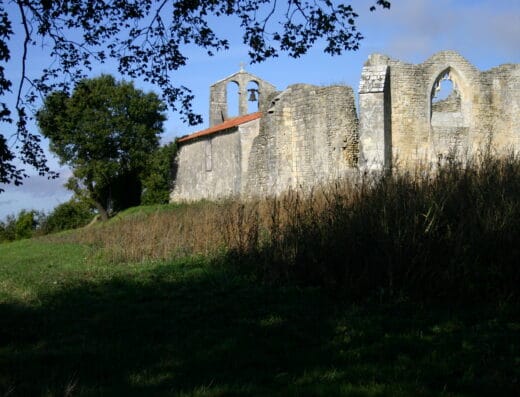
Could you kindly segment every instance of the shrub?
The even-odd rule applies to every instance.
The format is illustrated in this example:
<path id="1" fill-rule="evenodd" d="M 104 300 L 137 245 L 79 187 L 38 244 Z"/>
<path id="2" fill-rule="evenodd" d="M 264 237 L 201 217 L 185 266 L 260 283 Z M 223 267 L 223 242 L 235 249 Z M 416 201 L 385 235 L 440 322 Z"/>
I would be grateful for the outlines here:
<path id="1" fill-rule="evenodd" d="M 16 237 L 15 228 L 16 223 L 16 219 L 14 215 L 8 215 L 5 221 L 0 222 L 0 243 L 11 241 L 14 241 Z"/>
<path id="2" fill-rule="evenodd" d="M 0 242 L 5 242 L 18 240 L 22 239 L 31 238 L 40 226 L 44 218 L 44 214 L 41 212 L 33 210 L 21 210 L 16 216 L 12 215 L 7 216 L 5 222 L 0 222 Z"/>
<path id="3" fill-rule="evenodd" d="M 61 204 L 54 208 L 46 217 L 42 224 L 42 234 L 47 234 L 80 227 L 84 226 L 90 222 L 94 215 L 92 208 L 82 200 L 72 199 L 69 201 Z"/>
<path id="4" fill-rule="evenodd" d="M 16 240 L 28 238 L 32 237 L 34 231 L 38 225 L 36 218 L 36 211 L 28 211 L 22 210 L 18 215 L 15 225 L 15 238 Z"/>
<path id="5" fill-rule="evenodd" d="M 175 176 L 175 158 L 177 151 L 177 146 L 176 142 L 172 142 L 159 148 L 152 155 L 147 175 L 143 179 L 143 189 L 141 201 L 142 205 L 161 204 L 165 204 L 169 202 L 169 196 L 172 189 Z"/>

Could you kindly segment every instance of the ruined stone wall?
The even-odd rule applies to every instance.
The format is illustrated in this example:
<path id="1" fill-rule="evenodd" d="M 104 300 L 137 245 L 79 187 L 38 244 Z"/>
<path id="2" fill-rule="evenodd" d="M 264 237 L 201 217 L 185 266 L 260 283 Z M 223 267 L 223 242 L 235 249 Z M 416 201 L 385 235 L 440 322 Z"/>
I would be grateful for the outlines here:
<path id="1" fill-rule="evenodd" d="M 259 130 L 259 119 L 242 124 L 238 127 L 212 135 L 184 143 L 180 147 L 176 158 L 177 168 L 176 182 L 170 198 L 173 201 L 190 201 L 202 199 L 212 199 L 237 196 L 241 194 L 243 179 L 247 173 L 247 164 L 248 154 L 251 149 L 251 145 Z"/>
<path id="2" fill-rule="evenodd" d="M 249 170 L 249 164 L 250 156 L 254 142 L 257 137 L 259 133 L 260 127 L 260 118 L 251 122 L 246 123 L 239 126 L 241 149 L 241 161 L 240 188 L 240 194 L 244 194 L 246 187 L 247 182 L 250 172 L 255 172 L 255 170 Z"/>
<path id="3" fill-rule="evenodd" d="M 350 87 L 342 86 L 319 87 L 305 84 L 298 84 L 288 87 L 285 91 L 269 96 L 270 106 L 260 123 L 260 132 L 254 141 L 250 158 L 247 185 L 244 193 L 249 196 L 266 195 L 275 195 L 292 188 L 309 187 L 335 179 L 342 175 L 357 164 L 358 144 L 358 123 L 353 92 Z"/>
<path id="4" fill-rule="evenodd" d="M 443 51 L 418 65 L 406 63 L 378 54 L 371 55 L 362 70 L 359 91 L 360 118 L 358 122 L 352 88 L 340 85 L 321 87 L 304 84 L 293 85 L 281 92 L 275 92 L 273 86 L 242 70 L 211 87 L 211 125 L 217 124 L 227 117 L 226 88 L 230 81 L 240 85 L 240 113 L 247 110 L 245 86 L 252 81 L 258 83 L 262 117 L 225 131 L 183 142 L 178 153 L 178 171 L 176 185 L 171 197 L 173 201 L 240 196 L 244 197 L 277 195 L 291 188 L 308 188 L 340 178 L 355 169 L 405 168 L 434 163 L 452 156 L 464 158 L 489 148 L 493 154 L 505 154 L 511 150 L 520 151 L 520 65 L 503 65 L 484 72 L 478 70 L 460 55 L 452 51 Z M 446 78 L 453 82 L 453 92 L 445 99 L 435 100 L 438 89 Z"/>
<path id="5" fill-rule="evenodd" d="M 504 153 L 514 149 L 517 153 L 520 149 L 520 64 L 513 65 L 503 65 L 485 72 L 481 73 L 481 83 L 484 89 L 485 94 L 482 98 L 480 107 L 481 111 L 481 117 L 485 126 L 491 133 L 491 146 L 493 151 L 497 153 Z"/>
<path id="6" fill-rule="evenodd" d="M 520 97 L 519 79 L 520 65 L 505 65 L 482 73 L 456 52 L 444 50 L 418 65 L 404 63 L 378 54 L 372 55 L 364 66 L 360 88 L 360 105 L 361 121 L 360 136 L 362 151 L 361 156 L 365 163 L 384 158 L 383 151 L 389 154 L 397 166 L 411 167 L 454 155 L 466 157 L 486 148 L 489 142 L 494 153 L 503 153 L 508 148 L 515 147 L 518 151 L 519 118 L 518 113 Z M 384 102 L 389 108 L 391 123 L 380 132 L 381 124 L 373 115 L 375 106 L 365 106 L 361 98 L 365 94 L 362 89 L 367 80 L 375 76 L 374 70 L 386 69 L 386 98 Z M 454 94 L 450 99 L 431 104 L 438 83 L 444 78 L 451 80 L 454 85 Z M 381 102 L 377 102 L 376 92 L 367 95 L 382 108 Z M 387 136 L 374 143 L 374 131 L 379 130 L 379 137 Z"/>
<path id="7" fill-rule="evenodd" d="M 390 143 L 391 141 L 391 103 L 389 83 L 389 67 L 385 64 L 379 64 L 372 58 L 373 65 L 369 64 L 363 68 L 359 90 L 359 105 L 362 110 L 360 113 L 359 130 L 360 134 L 359 155 L 359 167 L 366 169 L 378 169 L 382 167 L 390 168 L 392 156 Z"/>

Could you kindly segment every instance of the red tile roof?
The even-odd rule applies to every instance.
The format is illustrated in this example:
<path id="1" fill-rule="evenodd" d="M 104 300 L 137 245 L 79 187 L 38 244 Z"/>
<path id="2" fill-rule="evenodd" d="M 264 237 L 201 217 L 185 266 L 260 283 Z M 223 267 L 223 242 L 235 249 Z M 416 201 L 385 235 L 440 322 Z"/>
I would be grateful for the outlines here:
<path id="1" fill-rule="evenodd" d="M 220 124 L 214 126 L 194 133 L 183 137 L 179 138 L 177 142 L 181 143 L 192 140 L 197 138 L 206 136 L 214 134 L 221 131 L 236 127 L 247 122 L 252 121 L 258 119 L 262 116 L 262 112 L 258 112 L 250 114 L 229 119 Z"/>

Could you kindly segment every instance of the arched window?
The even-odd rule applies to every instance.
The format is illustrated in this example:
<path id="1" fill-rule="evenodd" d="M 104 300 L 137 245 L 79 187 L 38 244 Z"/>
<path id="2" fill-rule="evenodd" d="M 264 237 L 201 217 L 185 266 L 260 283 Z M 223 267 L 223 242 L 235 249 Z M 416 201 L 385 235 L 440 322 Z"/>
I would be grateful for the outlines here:
<path id="1" fill-rule="evenodd" d="M 434 113 L 459 112 L 461 111 L 461 100 L 460 93 L 456 84 L 453 80 L 451 69 L 447 69 L 446 71 L 440 74 L 436 80 L 432 90 L 431 101 L 432 121 L 433 123 Z"/>
<path id="2" fill-rule="evenodd" d="M 251 113 L 258 112 L 259 108 L 259 86 L 257 82 L 255 81 L 250 81 L 247 86 L 248 104 L 248 113 Z"/>
<path id="3" fill-rule="evenodd" d="M 453 82 L 449 79 L 443 79 L 438 83 L 438 87 L 436 87 L 436 91 L 432 100 L 433 103 L 436 103 L 449 97 L 453 92 Z"/>
<path id="4" fill-rule="evenodd" d="M 238 82 L 232 81 L 227 84 L 226 90 L 227 102 L 227 109 L 228 117 L 235 117 L 239 115 L 239 98 L 240 94 Z"/>
<path id="5" fill-rule="evenodd" d="M 465 111 L 463 106 L 464 96 L 461 90 L 460 84 L 461 82 L 459 74 L 450 67 L 449 67 L 438 75 L 434 82 L 431 92 L 430 102 L 431 108 L 431 136 L 432 154 L 439 160 L 444 161 L 444 159 L 457 158 L 461 159 L 467 154 L 469 125 L 467 111 Z"/>

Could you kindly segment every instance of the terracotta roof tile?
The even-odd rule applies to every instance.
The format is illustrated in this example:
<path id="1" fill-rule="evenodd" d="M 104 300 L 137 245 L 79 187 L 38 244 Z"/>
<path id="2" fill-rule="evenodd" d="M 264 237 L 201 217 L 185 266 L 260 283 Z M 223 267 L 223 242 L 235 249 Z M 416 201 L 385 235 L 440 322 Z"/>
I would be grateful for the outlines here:
<path id="1" fill-rule="evenodd" d="M 206 136 L 214 134 L 221 131 L 235 127 L 250 121 L 256 120 L 262 116 L 262 112 L 253 113 L 229 119 L 220 124 L 214 126 L 194 133 L 183 137 L 179 138 L 177 142 L 181 143 L 189 141 L 197 138 Z"/>

